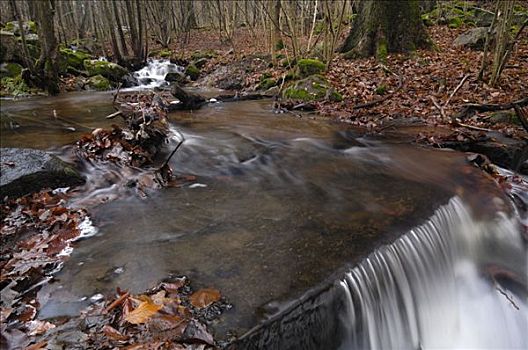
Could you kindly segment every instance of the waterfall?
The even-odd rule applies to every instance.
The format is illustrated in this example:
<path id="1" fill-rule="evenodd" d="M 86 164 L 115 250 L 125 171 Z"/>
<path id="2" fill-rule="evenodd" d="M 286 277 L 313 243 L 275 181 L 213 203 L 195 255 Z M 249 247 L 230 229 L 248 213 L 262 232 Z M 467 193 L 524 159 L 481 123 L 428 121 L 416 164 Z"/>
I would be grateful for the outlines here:
<path id="1" fill-rule="evenodd" d="M 169 73 L 179 73 L 183 74 L 184 68 L 171 62 L 167 59 L 151 59 L 146 66 L 139 70 L 133 73 L 137 79 L 139 84 L 139 89 L 145 89 L 157 87 L 168 84 L 165 80 L 166 75 Z"/>
<path id="2" fill-rule="evenodd" d="M 432 349 L 436 348 L 477 349 L 499 349 L 528 348 L 527 253 L 520 231 L 519 218 L 499 214 L 494 221 L 480 222 L 473 218 L 470 211 L 459 198 L 453 198 L 448 204 L 442 207 L 423 225 L 409 232 L 391 244 L 380 248 L 347 273 L 338 286 L 345 295 L 344 308 L 338 311 L 339 322 L 344 334 L 340 349 Z"/>

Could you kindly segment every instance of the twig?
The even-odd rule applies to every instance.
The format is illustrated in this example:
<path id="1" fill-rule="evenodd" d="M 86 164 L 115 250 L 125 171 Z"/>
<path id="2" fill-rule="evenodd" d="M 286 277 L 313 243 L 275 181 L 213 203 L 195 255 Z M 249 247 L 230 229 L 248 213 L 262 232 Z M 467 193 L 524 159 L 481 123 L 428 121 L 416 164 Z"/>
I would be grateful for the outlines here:
<path id="1" fill-rule="evenodd" d="M 465 82 L 470 76 L 470 74 L 466 74 L 463 78 L 458 85 L 450 95 L 446 102 L 444 103 L 443 108 L 445 108 L 449 103 L 452 98 L 458 91 L 463 85 Z"/>
<path id="2" fill-rule="evenodd" d="M 107 119 L 112 119 L 120 115 L 122 115 L 122 111 L 119 111 L 115 112 L 105 117 Z"/>
<path id="3" fill-rule="evenodd" d="M 109 312 L 122 303 L 130 294 L 128 291 L 127 293 L 126 293 L 122 295 L 109 305 L 103 310 L 103 314 L 105 314 Z"/>
<path id="4" fill-rule="evenodd" d="M 499 284 L 495 281 L 495 286 L 497 290 L 500 293 L 510 302 L 515 309 L 519 310 L 519 307 L 509 295 L 500 288 Z"/>
<path id="5" fill-rule="evenodd" d="M 479 127 L 466 124 L 460 123 L 456 123 L 455 126 L 459 126 L 470 129 L 479 131 L 492 132 L 493 132 L 493 130 Z"/>
<path id="6" fill-rule="evenodd" d="M 168 157 L 163 164 L 158 170 L 159 171 L 164 168 L 167 167 L 170 160 L 180 147 L 183 143 L 184 143 L 185 139 L 184 135 L 178 130 L 177 131 L 180 136 L 180 141 L 175 148 Z"/>
<path id="7" fill-rule="evenodd" d="M 443 119 L 447 119 L 446 116 L 444 109 L 436 100 L 433 96 L 429 96 L 430 99 L 434 105 L 439 111 Z"/>
<path id="8" fill-rule="evenodd" d="M 528 97 L 525 97 L 519 100 L 510 103 L 502 104 L 475 104 L 477 103 L 467 104 L 463 105 L 463 109 L 459 113 L 452 118 L 454 119 L 458 118 L 462 119 L 475 112 L 475 111 L 480 112 L 486 112 L 506 110 L 514 108 L 514 105 L 518 105 L 520 107 L 524 107 L 528 105 Z"/>

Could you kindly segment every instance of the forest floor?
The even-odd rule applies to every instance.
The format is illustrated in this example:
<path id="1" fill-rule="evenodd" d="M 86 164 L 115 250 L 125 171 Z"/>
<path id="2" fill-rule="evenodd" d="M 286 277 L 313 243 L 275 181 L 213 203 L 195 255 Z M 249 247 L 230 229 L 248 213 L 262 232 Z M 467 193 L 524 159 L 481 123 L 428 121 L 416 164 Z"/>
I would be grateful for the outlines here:
<path id="1" fill-rule="evenodd" d="M 320 101 L 312 104 L 322 116 L 365 129 L 369 133 L 381 135 L 403 136 L 410 142 L 438 147 L 453 147 L 466 152 L 492 148 L 491 153 L 497 153 L 495 148 L 506 145 L 509 149 L 491 160 L 504 167 L 515 168 L 512 162 L 516 162 L 518 171 L 522 161 L 518 152 L 527 153 L 523 146 L 528 138 L 528 131 L 511 106 L 502 110 L 482 112 L 466 109 L 469 104 L 505 105 L 528 98 L 528 35 L 522 35 L 515 47 L 497 85 L 493 87 L 486 83 L 489 79 L 489 74 L 485 74 L 483 80 L 477 80 L 484 52 L 464 47 L 454 47 L 453 43 L 458 36 L 471 28 L 464 26 L 456 29 L 443 25 L 427 27 L 434 45 L 432 49 L 416 51 L 410 54 L 399 54 L 389 55 L 384 62 L 371 58 L 349 60 L 336 55 L 324 76 L 343 97 L 342 102 Z M 214 50 L 220 54 L 208 62 L 201 72 L 207 74 L 222 66 L 235 64 L 246 57 L 256 56 L 265 57 L 261 43 L 247 29 L 237 32 L 235 45 L 236 54 L 223 48 L 219 36 L 203 30 L 196 30 L 191 33 L 184 57 L 189 58 L 192 52 Z M 277 79 L 288 73 L 288 68 L 276 65 L 265 69 L 259 69 L 246 73 L 244 90 L 254 90 L 264 75 Z"/>

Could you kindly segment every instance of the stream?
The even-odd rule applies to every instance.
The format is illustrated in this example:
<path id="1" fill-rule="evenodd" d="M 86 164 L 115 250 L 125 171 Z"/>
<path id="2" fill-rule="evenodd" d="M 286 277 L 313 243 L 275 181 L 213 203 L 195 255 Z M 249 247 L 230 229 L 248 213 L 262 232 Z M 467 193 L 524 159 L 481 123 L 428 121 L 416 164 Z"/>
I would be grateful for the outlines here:
<path id="1" fill-rule="evenodd" d="M 77 314 L 95 294 L 111 294 L 118 287 L 137 294 L 169 275 L 187 275 L 196 287 L 217 287 L 233 306 L 211 325 L 218 339 L 227 339 L 227 333 L 239 336 L 238 348 L 303 349 L 339 349 L 528 348 L 528 264 L 526 220 L 492 181 L 466 161 L 466 155 L 454 151 L 424 149 L 394 141 L 359 136 L 354 130 L 307 114 L 300 118 L 272 112 L 269 100 L 228 103 L 212 103 L 197 111 L 170 114 L 173 131 L 166 154 L 179 142 L 178 129 L 187 139 L 169 163 L 177 175 L 194 175 L 197 179 L 176 188 L 146 191 L 146 198 L 125 185 L 140 172 L 122 174 L 106 164 L 82 164 L 87 181 L 69 205 L 87 207 L 98 234 L 77 243 L 71 256 L 54 280 L 40 291 L 41 319 Z M 29 147 L 50 150 L 71 161 L 71 143 L 91 129 L 117 123 L 103 118 L 112 111 L 112 93 L 71 93 L 53 97 L 40 97 L 17 101 L 2 101 L 2 147 Z"/>

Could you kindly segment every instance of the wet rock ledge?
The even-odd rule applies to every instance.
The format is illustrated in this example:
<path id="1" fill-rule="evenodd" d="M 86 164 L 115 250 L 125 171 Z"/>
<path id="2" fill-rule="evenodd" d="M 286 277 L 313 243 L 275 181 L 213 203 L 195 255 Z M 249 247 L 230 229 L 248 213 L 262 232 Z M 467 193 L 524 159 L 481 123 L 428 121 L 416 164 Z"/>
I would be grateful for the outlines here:
<path id="1" fill-rule="evenodd" d="M 40 150 L 17 148 L 0 148 L 0 202 L 6 197 L 16 198 L 46 188 L 55 188 L 76 186 L 84 183 L 85 181 L 81 175 L 72 165 L 65 162 L 51 154 Z"/>

